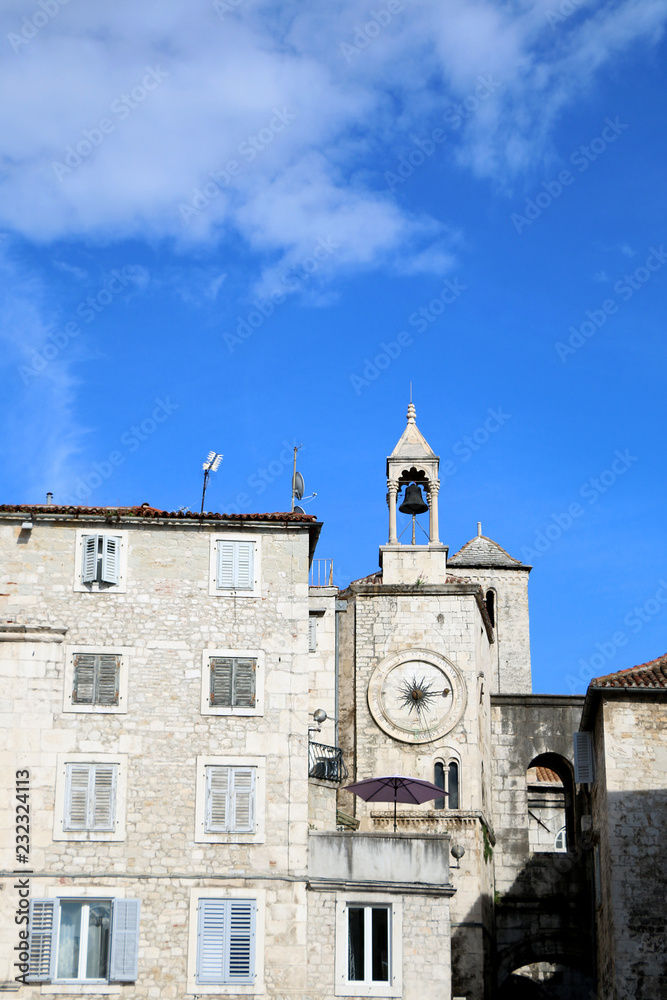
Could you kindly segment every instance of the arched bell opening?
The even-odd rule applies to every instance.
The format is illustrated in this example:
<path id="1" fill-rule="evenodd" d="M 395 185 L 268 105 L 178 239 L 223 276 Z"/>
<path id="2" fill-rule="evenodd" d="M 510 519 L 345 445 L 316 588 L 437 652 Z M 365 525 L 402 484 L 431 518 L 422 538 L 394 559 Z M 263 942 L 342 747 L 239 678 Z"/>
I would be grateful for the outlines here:
<path id="1" fill-rule="evenodd" d="M 434 484 L 425 470 L 413 466 L 403 469 L 396 480 L 388 482 L 388 493 L 387 498 L 390 508 L 390 543 L 400 543 L 403 534 L 411 527 L 411 545 L 429 544 L 437 540 L 437 490 L 440 483 Z M 401 527 L 400 531 L 397 535 L 396 510 L 409 519 Z M 428 514 L 428 532 L 418 519 L 421 515 Z"/>

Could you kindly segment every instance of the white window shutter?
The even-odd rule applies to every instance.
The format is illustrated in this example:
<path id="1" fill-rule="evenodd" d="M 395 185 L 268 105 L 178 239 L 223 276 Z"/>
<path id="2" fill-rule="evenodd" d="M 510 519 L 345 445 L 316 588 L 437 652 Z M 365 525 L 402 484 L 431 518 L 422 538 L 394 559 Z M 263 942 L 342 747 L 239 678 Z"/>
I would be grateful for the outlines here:
<path id="1" fill-rule="evenodd" d="M 210 662 L 210 705 L 221 707 L 232 707 L 233 659 L 223 657 L 211 657 Z"/>
<path id="2" fill-rule="evenodd" d="M 225 982 L 225 944 L 228 936 L 227 932 L 229 900 L 215 899 L 200 899 L 199 905 L 198 936 L 197 981 L 201 984 L 213 984 Z"/>
<path id="3" fill-rule="evenodd" d="M 230 541 L 219 541 L 217 547 L 217 589 L 232 589 L 235 585 L 234 565 L 235 561 L 235 543 Z"/>
<path id="4" fill-rule="evenodd" d="M 96 579 L 97 573 L 98 543 L 98 535 L 84 535 L 82 541 L 82 582 L 92 582 Z"/>
<path id="5" fill-rule="evenodd" d="M 209 766 L 206 770 L 206 832 L 227 832 L 227 820 L 230 815 L 229 802 L 229 768 L 222 766 Z"/>
<path id="6" fill-rule="evenodd" d="M 86 764 L 68 764 L 67 769 L 66 795 L 64 824 L 65 830 L 84 830 L 88 828 L 88 822 L 91 774 L 92 765 Z"/>
<path id="7" fill-rule="evenodd" d="M 116 783 L 116 773 L 117 769 L 115 765 L 104 765 L 98 764 L 93 766 L 94 778 L 92 814 L 89 818 L 90 822 L 89 829 L 96 830 L 114 830 Z"/>
<path id="8" fill-rule="evenodd" d="M 29 967 L 28 978 L 32 981 L 50 981 L 53 977 L 53 969 L 55 957 L 55 946 L 56 914 L 57 900 L 51 899 L 34 899 L 30 901 L 29 920 Z"/>
<path id="9" fill-rule="evenodd" d="M 317 649 L 317 618 L 313 615 L 309 615 L 309 652 L 315 652 Z"/>
<path id="10" fill-rule="evenodd" d="M 109 584 L 117 584 L 119 577 L 120 541 L 120 537 L 104 535 L 103 541 L 101 580 Z"/>
<path id="11" fill-rule="evenodd" d="M 120 657 L 113 654 L 99 654 L 97 668 L 97 692 L 96 703 L 102 705 L 117 705 L 119 700 L 119 679 Z"/>
<path id="12" fill-rule="evenodd" d="M 234 662 L 233 677 L 233 705 L 237 707 L 254 708 L 255 704 L 256 674 L 256 661 L 250 658 L 246 659 L 236 658 Z"/>
<path id="13" fill-rule="evenodd" d="M 254 832 L 255 794 L 255 768 L 247 768 L 235 767 L 232 772 L 233 792 L 233 823 L 231 829 L 235 832 Z"/>
<path id="14" fill-rule="evenodd" d="M 237 542 L 237 576 L 235 587 L 239 589 L 245 589 L 252 590 L 254 586 L 254 543 L 250 542 Z"/>
<path id="15" fill-rule="evenodd" d="M 592 739 L 592 733 L 583 731 L 574 733 L 574 757 L 575 783 L 593 783 L 595 779 L 594 768 L 594 761 Z"/>
<path id="16" fill-rule="evenodd" d="M 109 980 L 119 982 L 135 982 L 138 975 L 138 960 L 140 901 L 136 899 L 114 899 L 113 905 L 111 955 Z"/>
<path id="17" fill-rule="evenodd" d="M 94 654 L 84 654 L 80 653 L 74 655 L 74 679 L 72 701 L 77 704 L 94 704 L 95 674 L 95 668 L 96 658 Z"/>

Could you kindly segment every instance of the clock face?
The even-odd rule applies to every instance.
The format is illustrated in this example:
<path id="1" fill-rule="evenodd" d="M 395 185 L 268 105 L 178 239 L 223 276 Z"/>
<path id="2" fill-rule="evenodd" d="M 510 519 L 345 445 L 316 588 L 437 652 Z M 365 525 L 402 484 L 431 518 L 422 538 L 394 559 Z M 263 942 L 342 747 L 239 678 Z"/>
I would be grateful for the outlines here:
<path id="1" fill-rule="evenodd" d="M 370 710 L 377 724 L 393 738 L 410 743 L 432 742 L 451 730 L 459 720 L 465 706 L 465 688 L 458 670 L 442 656 L 427 650 L 411 649 L 388 657 L 375 670 L 370 681 L 368 695 Z"/>

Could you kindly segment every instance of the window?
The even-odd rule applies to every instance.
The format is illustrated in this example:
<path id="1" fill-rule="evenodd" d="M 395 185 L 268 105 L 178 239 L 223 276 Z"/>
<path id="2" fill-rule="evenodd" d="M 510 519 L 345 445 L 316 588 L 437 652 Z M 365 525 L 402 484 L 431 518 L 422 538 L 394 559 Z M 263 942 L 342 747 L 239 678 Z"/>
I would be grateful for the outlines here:
<path id="1" fill-rule="evenodd" d="M 251 538 L 238 532 L 211 536 L 210 572 L 209 577 L 209 594 L 213 596 L 220 595 L 231 595 L 241 597 L 259 597 L 261 592 L 260 585 L 260 537 Z"/>
<path id="2" fill-rule="evenodd" d="M 113 764 L 103 764 L 71 763 L 66 765 L 67 779 L 64 830 L 107 831 L 114 830 L 116 777 L 117 767 Z"/>
<path id="3" fill-rule="evenodd" d="M 101 531 L 94 533 L 84 530 L 78 530 L 76 534 L 76 552 L 74 590 L 78 592 L 125 592 L 127 555 L 125 535 L 111 531 Z"/>
<path id="4" fill-rule="evenodd" d="M 206 767 L 206 809 L 205 832 L 212 833 L 253 832 L 255 827 L 255 782 L 256 769 L 252 767 L 231 767 L 214 765 Z"/>
<path id="5" fill-rule="evenodd" d="M 562 826 L 556 835 L 554 843 L 554 850 L 558 852 L 567 852 L 566 826 Z"/>
<path id="6" fill-rule="evenodd" d="M 448 801 L 448 807 L 451 809 L 459 809 L 459 764 L 455 761 L 451 761 L 448 766 L 448 790 L 449 794 Z"/>
<path id="7" fill-rule="evenodd" d="M 401 939 L 402 935 L 401 902 L 394 899 L 390 901 L 376 898 L 375 894 L 361 894 L 354 899 L 338 900 L 336 906 L 336 983 L 335 994 L 339 996 L 366 996 L 395 997 L 401 995 Z"/>
<path id="8" fill-rule="evenodd" d="M 230 707 L 255 708 L 256 674 L 256 660 L 252 658 L 230 657 L 210 657 L 210 681 L 209 702 L 211 706 L 232 708 Z"/>
<path id="9" fill-rule="evenodd" d="M 199 902 L 198 915 L 198 938 L 196 983 L 201 984 L 254 984 L 255 974 L 256 900 L 250 899 L 201 898 Z"/>
<path id="10" fill-rule="evenodd" d="M 94 983 L 135 981 L 137 977 L 139 919 L 140 902 L 134 899 L 90 898 L 60 898 L 31 901 L 30 914 L 30 941 L 29 978 L 33 981 L 49 981 Z"/>
<path id="11" fill-rule="evenodd" d="M 451 759 L 447 764 L 441 761 L 436 761 L 434 765 L 434 776 L 433 783 L 447 793 L 445 797 L 434 800 L 434 810 L 460 809 L 459 780 L 459 762 Z"/>
<path id="12" fill-rule="evenodd" d="M 496 620 L 496 615 L 495 613 L 496 609 L 495 592 L 492 590 L 487 590 L 485 600 L 487 611 L 490 621 L 492 627 L 495 628 Z"/>
<path id="13" fill-rule="evenodd" d="M 439 788 L 445 790 L 445 771 L 444 764 L 439 761 L 434 764 L 434 784 Z M 434 800 L 434 809 L 439 810 L 443 810 L 445 807 L 445 797 Z"/>
<path id="14" fill-rule="evenodd" d="M 117 705 L 119 700 L 119 689 L 120 657 L 113 654 L 76 653 L 74 659 L 72 703 L 88 705 Z"/>
<path id="15" fill-rule="evenodd" d="M 311 613 L 309 616 L 309 652 L 316 652 L 317 648 L 317 617 Z"/>

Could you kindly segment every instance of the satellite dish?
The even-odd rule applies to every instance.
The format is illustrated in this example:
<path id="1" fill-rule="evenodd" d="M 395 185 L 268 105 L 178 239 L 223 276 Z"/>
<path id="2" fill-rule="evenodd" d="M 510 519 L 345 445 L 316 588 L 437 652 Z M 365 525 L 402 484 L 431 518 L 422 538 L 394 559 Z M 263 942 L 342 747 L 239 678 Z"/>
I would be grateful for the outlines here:
<path id="1" fill-rule="evenodd" d="M 305 514 L 306 513 L 304 509 L 300 506 L 296 505 L 294 508 L 293 513 L 301 514 Z"/>
<path id="2" fill-rule="evenodd" d="M 300 472 L 296 471 L 294 477 L 294 497 L 300 500 L 304 496 L 305 490 L 305 486 L 303 478 Z"/>

